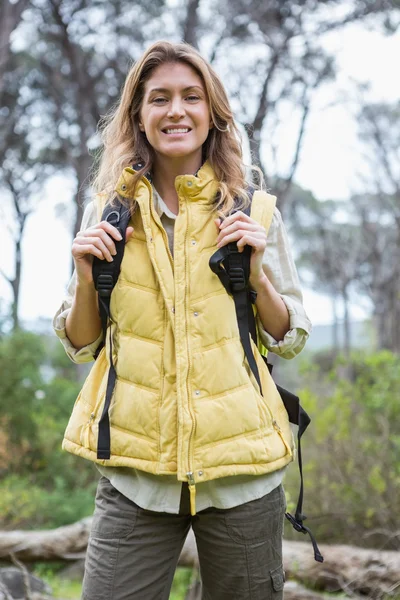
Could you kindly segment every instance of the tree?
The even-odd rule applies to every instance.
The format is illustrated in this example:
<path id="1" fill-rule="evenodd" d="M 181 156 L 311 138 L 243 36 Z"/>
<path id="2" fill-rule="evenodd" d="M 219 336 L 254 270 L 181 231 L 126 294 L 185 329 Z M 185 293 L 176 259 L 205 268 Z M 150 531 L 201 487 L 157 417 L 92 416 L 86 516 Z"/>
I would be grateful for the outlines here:
<path id="1" fill-rule="evenodd" d="M 9 0 L 5 0 L 0 6 L 0 37 L 1 41 L 0 48 L 0 106 L 3 106 L 3 101 L 2 97 L 5 84 L 5 75 L 9 67 L 9 63 L 12 58 L 11 47 L 11 37 L 19 23 L 23 12 L 29 4 L 29 0 L 17 0 L 16 2 L 12 2 Z"/>
<path id="2" fill-rule="evenodd" d="M 46 112 L 39 116 L 42 106 L 35 89 L 31 58 L 25 53 L 13 53 L 3 74 L 4 91 L 1 97 L 3 104 L 0 111 L 0 127 L 2 135 L 0 141 L 0 186 L 4 199 L 1 209 L 3 225 L 13 243 L 13 272 L 11 276 L 1 269 L 0 273 L 11 286 L 13 296 L 11 314 L 13 329 L 19 328 L 19 306 L 22 265 L 22 245 L 27 219 L 39 202 L 44 183 L 53 171 L 60 158 L 59 154 L 53 150 L 51 143 L 38 143 L 38 134 L 46 130 Z"/>
<path id="3" fill-rule="evenodd" d="M 298 198 L 293 200 L 292 229 L 299 252 L 298 266 L 307 271 L 309 285 L 318 292 L 326 292 L 332 299 L 332 303 L 334 307 L 333 314 L 336 314 L 336 301 L 340 297 L 344 311 L 344 354 L 349 358 L 351 346 L 351 332 L 350 327 L 349 304 L 350 295 L 355 289 L 355 282 L 359 277 L 359 273 L 368 251 L 358 220 L 349 218 L 347 211 L 343 210 L 343 203 L 338 201 L 318 201 L 310 194 L 302 193 L 297 189 L 293 190 L 297 196 L 301 193 L 301 203 Z M 334 346 L 338 349 L 338 325 L 337 317 L 333 324 L 333 334 Z M 343 220 L 343 214 L 346 214 L 346 220 Z"/>
<path id="4" fill-rule="evenodd" d="M 76 209 L 72 232 L 74 237 L 79 230 L 83 214 L 84 195 L 90 184 L 90 173 L 94 161 L 89 151 L 97 148 L 96 129 L 101 116 L 109 110 L 117 98 L 129 63 L 143 44 L 147 36 L 151 37 L 160 24 L 154 22 L 156 16 L 162 18 L 163 0 L 157 0 L 151 3 L 139 2 L 133 4 L 125 0 L 109 3 L 86 0 L 79 1 L 45 0 L 34 0 L 24 25 L 31 44 L 30 54 L 36 65 L 37 84 L 41 90 L 43 101 L 52 117 L 51 131 L 60 151 L 64 153 L 64 170 L 76 178 L 76 189 L 74 200 Z"/>
<path id="5" fill-rule="evenodd" d="M 361 138 L 367 151 L 367 158 L 370 166 L 366 183 L 367 193 L 354 196 L 352 200 L 353 214 L 358 215 L 363 234 L 369 251 L 363 262 L 359 286 L 363 293 L 372 300 L 379 347 L 400 353 L 400 176 L 398 142 L 400 131 L 400 103 L 392 104 L 372 103 L 362 106 L 359 117 Z"/>
<path id="6" fill-rule="evenodd" d="M 292 0 L 262 2 L 243 0 L 223 0 L 217 3 L 190 3 L 190 10 L 202 11 L 203 19 L 198 18 L 197 40 L 204 40 L 204 47 L 211 48 L 209 55 L 210 59 L 226 78 L 239 121 L 244 124 L 254 162 L 261 167 L 268 183 L 278 195 L 281 211 L 285 213 L 289 202 L 289 192 L 300 160 L 302 143 L 314 93 L 322 84 L 335 76 L 335 66 L 333 57 L 328 55 L 321 43 L 324 34 L 371 17 L 369 22 L 392 33 L 395 19 L 399 17 L 400 11 L 389 0 L 368 2 L 329 0 L 318 2 L 307 0 L 296 2 Z M 290 113 L 297 114 L 298 122 L 290 159 L 279 155 L 280 126 Z M 213 22 L 213 31 L 209 30 L 209 21 Z M 191 29 L 190 41 L 195 37 Z"/>

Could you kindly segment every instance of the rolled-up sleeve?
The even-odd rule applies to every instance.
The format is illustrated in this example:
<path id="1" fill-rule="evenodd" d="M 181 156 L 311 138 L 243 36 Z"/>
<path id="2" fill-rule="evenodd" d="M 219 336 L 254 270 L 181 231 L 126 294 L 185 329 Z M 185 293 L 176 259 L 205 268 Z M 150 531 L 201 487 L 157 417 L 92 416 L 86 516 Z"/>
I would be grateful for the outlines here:
<path id="1" fill-rule="evenodd" d="M 259 336 L 262 343 L 268 350 L 286 359 L 294 358 L 303 348 L 313 328 L 303 306 L 303 299 L 298 274 L 290 249 L 289 239 L 279 210 L 275 208 L 263 260 L 263 269 L 277 292 L 279 293 L 287 308 L 290 320 L 290 328 L 282 340 L 277 341 L 265 330 L 258 315 L 256 319 Z"/>
<path id="2" fill-rule="evenodd" d="M 53 328 L 57 336 L 61 342 L 69 358 L 76 363 L 85 363 L 93 361 L 96 351 L 103 340 L 103 333 L 100 334 L 98 338 L 89 344 L 79 349 L 75 348 L 67 336 L 66 331 L 66 319 L 71 308 L 75 292 L 76 282 L 76 273 L 75 270 L 68 284 L 65 297 L 61 305 L 57 311 L 53 319 Z M 95 224 L 96 220 L 96 214 L 94 202 L 91 202 L 85 210 L 82 221 L 81 229 L 83 230 Z"/>

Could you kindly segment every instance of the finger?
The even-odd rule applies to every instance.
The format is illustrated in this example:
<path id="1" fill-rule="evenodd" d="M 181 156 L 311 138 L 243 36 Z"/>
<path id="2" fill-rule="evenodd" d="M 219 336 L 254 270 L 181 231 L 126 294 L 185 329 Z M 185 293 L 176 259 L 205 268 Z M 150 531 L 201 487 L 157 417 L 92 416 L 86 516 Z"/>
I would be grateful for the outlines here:
<path id="1" fill-rule="evenodd" d="M 217 248 L 227 244 L 235 241 L 237 242 L 243 237 L 251 235 L 258 240 L 262 240 L 266 245 L 266 239 L 265 232 L 252 231 L 250 235 L 249 231 L 242 229 L 234 231 L 230 234 L 225 236 L 217 243 Z"/>
<path id="2" fill-rule="evenodd" d="M 260 238 L 255 237 L 249 234 L 242 237 L 237 243 L 238 250 L 241 252 L 246 244 L 252 247 L 254 251 L 265 251 L 266 241 Z"/>
<path id="3" fill-rule="evenodd" d="M 93 246 L 100 250 L 100 251 L 104 257 L 108 262 L 112 262 L 113 258 L 110 251 L 100 237 L 85 237 L 81 239 L 84 240 L 83 244 L 77 243 L 77 248 L 79 253 L 81 247 Z"/>
<path id="4" fill-rule="evenodd" d="M 74 252 L 74 245 L 72 253 L 75 260 L 78 260 L 84 258 L 88 255 L 96 256 L 98 258 L 102 260 L 106 259 L 105 258 L 103 254 L 97 247 L 92 244 L 87 244 L 89 245 L 79 245 L 79 252 Z"/>
<path id="5" fill-rule="evenodd" d="M 243 248 L 247 244 L 254 247 L 256 246 L 265 247 L 267 245 L 267 241 L 265 235 L 261 232 L 254 231 L 250 233 L 246 231 L 242 230 L 238 230 L 226 236 L 218 242 L 217 247 L 220 248 L 229 244 L 233 242 L 236 242 L 239 248 Z M 243 239 L 246 240 L 242 242 Z M 250 242 L 247 240 L 251 240 Z"/>
<path id="6" fill-rule="evenodd" d="M 239 229 L 241 230 L 256 231 L 262 232 L 266 230 L 256 222 L 252 223 L 250 222 L 236 221 L 229 226 L 220 231 L 218 237 L 218 241 L 226 235 L 228 235 Z"/>
<path id="7" fill-rule="evenodd" d="M 115 255 L 116 251 L 115 243 L 113 239 L 104 229 L 96 226 L 88 229 L 81 233 L 84 240 L 83 244 L 87 238 L 97 238 L 101 239 L 103 243 L 109 250 L 110 254 Z"/>
<path id="8" fill-rule="evenodd" d="M 252 223 L 256 222 L 243 212 L 242 211 L 238 211 L 231 215 L 230 215 L 223 220 L 220 226 L 220 229 L 223 229 L 230 225 L 234 222 L 238 220 L 241 220 L 245 222 L 254 222 Z"/>
<path id="9" fill-rule="evenodd" d="M 102 221 L 95 227 L 99 227 L 103 229 L 112 236 L 115 240 L 120 241 L 122 240 L 122 237 L 120 233 L 117 228 L 110 224 L 110 223 L 106 221 Z"/>
<path id="10" fill-rule="evenodd" d="M 134 228 L 132 227 L 128 227 L 126 231 L 126 243 L 129 240 L 134 230 Z"/>

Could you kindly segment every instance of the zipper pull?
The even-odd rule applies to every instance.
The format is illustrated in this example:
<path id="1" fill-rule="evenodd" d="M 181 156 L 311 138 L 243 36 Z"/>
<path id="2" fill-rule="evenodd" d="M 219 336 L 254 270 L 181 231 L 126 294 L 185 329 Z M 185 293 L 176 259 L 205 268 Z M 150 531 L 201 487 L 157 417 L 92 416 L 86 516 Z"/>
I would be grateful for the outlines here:
<path id="1" fill-rule="evenodd" d="M 89 449 L 90 447 L 90 434 L 91 426 L 93 422 L 95 417 L 95 413 L 91 413 L 90 417 L 86 425 L 84 432 L 84 446 Z"/>
<path id="2" fill-rule="evenodd" d="M 196 513 L 196 490 L 194 477 L 192 472 L 188 472 L 187 474 L 188 480 L 188 484 L 190 495 L 190 506 L 191 514 L 193 517 Z"/>
<path id="3" fill-rule="evenodd" d="M 293 454 L 292 450 L 288 444 L 285 439 L 282 431 L 275 419 L 274 421 L 273 419 L 272 424 L 274 428 L 277 432 L 281 439 L 287 451 L 290 456 L 293 456 Z"/>

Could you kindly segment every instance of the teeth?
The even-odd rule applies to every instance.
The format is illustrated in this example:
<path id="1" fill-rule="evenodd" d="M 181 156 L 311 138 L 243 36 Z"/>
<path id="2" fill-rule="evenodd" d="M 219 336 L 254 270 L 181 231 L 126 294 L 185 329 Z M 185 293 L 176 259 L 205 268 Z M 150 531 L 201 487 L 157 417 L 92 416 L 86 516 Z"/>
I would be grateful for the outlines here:
<path id="1" fill-rule="evenodd" d="M 189 129 L 187 128 L 183 129 L 184 128 L 180 129 L 167 129 L 166 132 L 167 134 L 176 133 L 185 133 L 189 132 Z"/>

